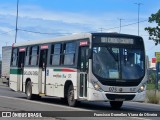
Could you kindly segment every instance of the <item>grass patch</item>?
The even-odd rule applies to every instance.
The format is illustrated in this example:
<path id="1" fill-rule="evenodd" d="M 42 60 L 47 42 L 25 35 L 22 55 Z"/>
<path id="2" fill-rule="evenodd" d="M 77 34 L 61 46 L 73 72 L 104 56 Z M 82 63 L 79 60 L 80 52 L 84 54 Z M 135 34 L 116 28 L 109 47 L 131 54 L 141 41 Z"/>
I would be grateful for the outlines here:
<path id="1" fill-rule="evenodd" d="M 151 91 L 147 93 L 148 103 L 159 104 L 160 103 L 160 95 L 158 93 L 155 93 L 155 91 Z M 158 92 L 158 91 L 157 92 Z"/>
<path id="2" fill-rule="evenodd" d="M 147 90 L 155 90 L 155 84 L 152 83 L 148 83 L 147 86 Z M 160 82 L 158 85 L 158 89 L 160 90 Z"/>
<path id="3" fill-rule="evenodd" d="M 147 85 L 147 90 L 154 90 L 155 88 L 155 84 L 149 83 Z"/>

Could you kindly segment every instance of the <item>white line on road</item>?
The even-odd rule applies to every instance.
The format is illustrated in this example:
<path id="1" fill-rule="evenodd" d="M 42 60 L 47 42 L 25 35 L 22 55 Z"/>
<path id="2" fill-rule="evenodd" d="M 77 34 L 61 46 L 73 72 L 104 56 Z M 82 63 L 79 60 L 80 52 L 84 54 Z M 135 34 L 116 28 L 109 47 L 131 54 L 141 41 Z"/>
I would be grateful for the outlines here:
<path id="1" fill-rule="evenodd" d="M 144 105 L 157 106 L 155 107 L 160 106 L 160 104 L 158 104 L 146 103 L 142 102 L 144 103 L 136 102 L 130 102 L 126 101 L 125 103 L 131 103 Z"/>
<path id="2" fill-rule="evenodd" d="M 150 119 L 142 118 L 138 117 L 130 117 L 134 119 L 145 120 L 152 120 Z"/>
<path id="3" fill-rule="evenodd" d="M 65 105 L 59 105 L 55 104 L 51 103 L 53 104 L 47 103 L 45 103 L 37 101 L 25 100 L 26 99 L 15 98 L 6 96 L 2 96 L 0 95 L 1 98 L 13 99 L 14 100 L 19 100 L 27 102 L 36 103 L 46 105 L 59 107 L 64 108 L 64 106 Z M 85 111 L 91 111 L 89 110 L 84 109 L 80 108 L 77 108 L 66 106 L 65 107 L 66 108 L 74 110 L 75 110 L 79 111 L 77 110 L 82 111 L 82 110 Z"/>

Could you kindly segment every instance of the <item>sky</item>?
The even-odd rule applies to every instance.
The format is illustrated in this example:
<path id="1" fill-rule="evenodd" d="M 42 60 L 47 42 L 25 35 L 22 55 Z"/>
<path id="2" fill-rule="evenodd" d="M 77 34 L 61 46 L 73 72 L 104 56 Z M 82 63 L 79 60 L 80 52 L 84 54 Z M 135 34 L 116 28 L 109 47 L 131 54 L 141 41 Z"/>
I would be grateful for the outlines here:
<path id="1" fill-rule="evenodd" d="M 155 57 L 155 52 L 160 52 L 160 45 L 155 46 L 155 43 L 151 40 L 148 39 L 148 33 L 143 28 L 150 26 L 155 26 L 155 24 L 148 23 L 148 18 L 152 13 L 156 13 L 160 8 L 160 0 L 19 0 L 19 5 L 18 9 L 19 13 L 18 18 L 18 27 L 17 42 L 21 42 L 35 40 L 46 39 L 61 36 L 79 33 L 92 32 L 120 32 L 126 34 L 138 35 L 138 6 L 134 3 L 142 3 L 140 7 L 139 18 L 140 23 L 139 26 L 139 35 L 142 36 L 145 42 L 146 54 L 151 58 Z M 2 50 L 2 46 L 11 45 L 15 42 L 15 32 L 16 20 L 17 0 L 0 0 L 0 55 Z M 120 19 L 122 19 L 121 22 L 121 32 L 120 29 Z M 30 31 L 38 32 L 36 33 L 28 32 Z"/>

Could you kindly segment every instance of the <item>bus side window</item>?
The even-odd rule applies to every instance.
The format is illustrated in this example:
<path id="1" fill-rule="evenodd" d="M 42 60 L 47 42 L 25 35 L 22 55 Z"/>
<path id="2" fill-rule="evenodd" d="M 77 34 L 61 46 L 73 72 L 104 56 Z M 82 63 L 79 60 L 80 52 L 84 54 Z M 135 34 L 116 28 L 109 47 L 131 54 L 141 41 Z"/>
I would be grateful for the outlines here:
<path id="1" fill-rule="evenodd" d="M 51 49 L 50 60 L 50 64 L 53 65 L 60 65 L 61 58 L 60 60 L 61 56 L 61 44 L 56 44 L 52 45 Z"/>
<path id="2" fill-rule="evenodd" d="M 32 47 L 31 48 L 29 62 L 30 65 L 38 65 L 38 57 L 37 57 L 39 53 L 39 47 L 38 46 L 34 46 Z"/>
<path id="3" fill-rule="evenodd" d="M 76 47 L 76 43 L 74 42 L 69 42 L 71 43 L 66 43 L 66 47 L 64 55 L 64 65 L 74 65 L 75 63 L 75 59 Z"/>
<path id="4" fill-rule="evenodd" d="M 17 66 L 17 62 L 18 54 L 18 49 L 16 48 L 14 48 L 12 54 L 11 65 L 13 66 Z"/>

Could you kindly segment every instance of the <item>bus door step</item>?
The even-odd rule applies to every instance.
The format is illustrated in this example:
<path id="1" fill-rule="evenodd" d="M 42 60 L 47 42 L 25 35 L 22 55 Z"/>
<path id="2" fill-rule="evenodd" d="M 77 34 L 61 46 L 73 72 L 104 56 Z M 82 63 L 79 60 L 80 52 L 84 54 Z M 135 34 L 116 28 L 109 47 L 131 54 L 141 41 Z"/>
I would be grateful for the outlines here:
<path id="1" fill-rule="evenodd" d="M 40 93 L 39 96 L 45 96 L 45 94 L 44 93 Z"/>

